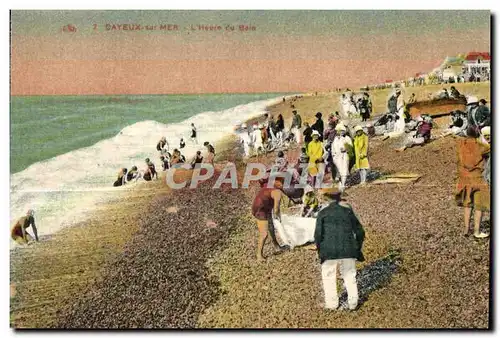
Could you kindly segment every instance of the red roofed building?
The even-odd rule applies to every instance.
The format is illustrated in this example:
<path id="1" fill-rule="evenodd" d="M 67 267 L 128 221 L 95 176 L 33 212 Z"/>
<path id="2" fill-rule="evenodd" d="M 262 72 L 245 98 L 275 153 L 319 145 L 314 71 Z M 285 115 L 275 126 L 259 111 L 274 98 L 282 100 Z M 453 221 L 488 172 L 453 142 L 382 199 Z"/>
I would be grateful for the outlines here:
<path id="1" fill-rule="evenodd" d="M 465 58 L 465 61 L 470 61 L 468 62 L 474 61 L 472 62 L 480 60 L 489 61 L 491 60 L 490 55 L 488 52 L 469 52 Z"/>
<path id="2" fill-rule="evenodd" d="M 491 58 L 489 52 L 469 52 L 464 59 L 463 68 L 463 72 L 467 78 L 472 76 L 478 78 L 482 80 L 489 79 L 490 75 L 490 64 Z"/>

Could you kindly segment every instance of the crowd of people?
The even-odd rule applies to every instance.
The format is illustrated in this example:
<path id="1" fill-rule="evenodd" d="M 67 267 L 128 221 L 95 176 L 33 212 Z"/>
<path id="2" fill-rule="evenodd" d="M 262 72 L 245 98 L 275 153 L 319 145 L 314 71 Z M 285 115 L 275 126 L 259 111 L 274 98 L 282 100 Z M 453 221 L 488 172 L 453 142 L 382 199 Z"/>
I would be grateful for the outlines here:
<path id="1" fill-rule="evenodd" d="M 354 311 L 358 306 L 358 295 L 355 262 L 364 260 L 362 249 L 364 238 L 364 231 L 351 206 L 343 202 L 347 176 L 351 173 L 353 166 L 359 173 L 361 185 L 366 184 L 367 174 L 370 167 L 368 158 L 369 152 L 369 136 L 383 135 L 387 137 L 405 136 L 398 152 L 417 145 L 423 145 L 429 142 L 434 123 L 431 116 L 424 114 L 414 117 L 410 115 L 400 89 L 396 89 L 389 99 L 387 106 L 388 111 L 375 127 L 385 126 L 383 132 L 374 130 L 373 125 L 367 124 L 365 128 L 358 124 L 351 130 L 346 122 L 340 118 L 338 112 L 330 114 L 325 129 L 320 112 L 315 115 L 316 121 L 310 126 L 308 122 L 303 122 L 302 137 L 299 144 L 303 145 L 295 166 L 298 176 L 302 174 L 298 168 L 303 164 L 307 164 L 308 176 L 308 185 L 302 190 L 300 217 L 316 217 L 314 240 L 321 263 L 322 282 L 324 294 L 324 308 L 329 309 L 337 309 L 339 305 L 336 280 L 339 267 L 348 295 L 347 308 Z M 450 112 L 452 123 L 446 132 L 451 132 L 458 136 L 464 136 L 459 141 L 458 151 L 459 175 L 455 196 L 457 204 L 464 208 L 464 236 L 470 236 L 471 215 L 473 215 L 473 236 L 478 239 L 486 238 L 490 235 L 481 231 L 481 223 L 484 212 L 488 212 L 490 208 L 490 184 L 491 180 L 490 147 L 490 111 L 485 101 L 470 95 L 467 99 L 465 112 L 459 111 Z M 257 221 L 259 236 L 257 251 L 257 260 L 264 260 L 263 249 L 268 233 L 271 237 L 274 245 L 279 250 L 288 250 L 287 246 L 280 246 L 274 233 L 274 222 L 281 222 L 281 199 L 289 194 L 283 186 L 283 180 L 278 177 L 273 187 L 263 186 L 253 201 L 252 212 Z M 320 189 L 316 189 L 315 179 L 324 180 L 317 175 L 322 172 L 330 172 L 333 180 L 340 182 L 333 192 L 321 193 Z M 291 128 L 297 135 L 301 135 L 302 118 L 294 109 Z M 283 152 L 279 152 L 275 165 L 281 172 L 288 163 Z M 453 86 L 447 98 L 459 99 L 463 97 Z M 415 103 L 416 99 L 414 94 L 409 98 L 409 103 Z"/>
<path id="2" fill-rule="evenodd" d="M 268 234 L 277 250 L 288 250 L 287 246 L 280 245 L 274 230 L 274 221 L 281 221 L 281 200 L 286 195 L 293 203 L 301 204 L 300 217 L 316 218 L 314 240 L 321 263 L 321 271 L 326 309 L 337 309 L 339 305 L 336 280 L 339 267 L 348 295 L 348 309 L 355 310 L 358 306 L 358 296 L 355 261 L 364 261 L 362 249 L 365 234 L 363 228 L 352 207 L 343 200 L 349 175 L 358 172 L 361 186 L 366 184 L 369 169 L 369 138 L 380 134 L 384 139 L 406 135 L 398 152 L 417 145 L 424 145 L 430 141 L 433 124 L 432 118 L 424 114 L 411 118 L 401 89 L 396 89 L 387 101 L 387 112 L 373 124 L 351 126 L 353 114 L 343 118 L 337 111 L 330 113 L 325 125 L 322 112 L 316 112 L 314 123 L 305 122 L 293 105 L 291 126 L 286 130 L 283 115 L 279 114 L 276 119 L 271 114 L 265 114 L 263 123 L 255 124 L 249 129 L 245 123 L 241 125 L 239 136 L 246 157 L 257 155 L 270 143 L 276 144 L 291 140 L 300 147 L 300 153 L 295 163 L 289 163 L 283 150 L 279 150 L 272 169 L 282 172 L 294 167 L 292 181 L 297 183 L 306 169 L 307 184 L 304 189 L 284 187 L 284 177 L 275 177 L 273 187 L 267 186 L 268 176 L 260 182 L 262 186 L 252 203 L 252 213 L 256 220 L 259 233 L 256 256 L 259 261 L 264 260 L 264 247 Z M 485 100 L 470 95 L 464 112 L 458 110 L 450 112 L 451 124 L 444 134 L 459 136 L 458 156 L 459 174 L 455 197 L 456 203 L 464 209 L 464 236 L 470 236 L 471 215 L 473 219 L 473 237 L 480 239 L 490 236 L 481 231 L 482 215 L 490 210 L 490 196 L 491 168 L 490 159 L 491 113 Z M 134 165 L 131 169 L 121 168 L 113 185 L 120 186 L 143 179 L 148 182 L 159 177 L 155 164 L 146 157 L 144 170 L 140 170 Z M 167 137 L 162 137 L 156 146 L 163 172 L 187 161 L 179 149 L 186 147 L 183 138 L 171 154 Z M 33 239 L 27 230 L 31 225 L 37 242 L 38 238 L 33 209 L 17 221 L 11 231 L 11 238 L 19 244 L 28 244 Z M 198 150 L 190 163 L 193 169 L 198 162 L 214 164 L 215 148 L 208 142 L 204 142 L 205 154 Z M 372 107 L 367 94 L 363 92 L 357 113 L 363 123 L 368 120 Z M 437 99 L 464 97 L 452 86 L 449 92 L 443 90 Z M 327 173 L 337 185 L 326 192 L 317 184 L 328 180 Z M 198 144 L 196 127 L 191 123 L 191 141 L 194 146 Z M 408 103 L 417 102 L 413 93 Z"/>
<path id="3" fill-rule="evenodd" d="M 179 150 L 185 148 L 186 144 L 183 138 L 180 138 L 179 147 L 170 152 L 170 147 L 166 137 L 162 137 L 158 142 L 156 146 L 156 150 L 159 156 L 162 171 L 166 171 L 184 164 L 188 162 L 186 158 Z M 131 182 L 136 182 L 141 179 L 147 181 L 151 181 L 154 179 L 158 179 L 158 173 L 155 164 L 148 158 L 146 158 L 144 169 L 140 171 L 135 165 L 129 170 L 126 168 L 121 168 L 118 173 L 117 178 L 113 185 L 115 187 L 122 186 Z M 198 150 L 189 163 L 193 169 L 197 163 L 207 163 L 214 164 L 215 150 L 214 146 L 208 142 L 204 142 L 205 154 Z M 198 145 L 197 134 L 197 130 L 193 122 L 191 125 L 191 134 L 190 138 L 192 145 Z"/>

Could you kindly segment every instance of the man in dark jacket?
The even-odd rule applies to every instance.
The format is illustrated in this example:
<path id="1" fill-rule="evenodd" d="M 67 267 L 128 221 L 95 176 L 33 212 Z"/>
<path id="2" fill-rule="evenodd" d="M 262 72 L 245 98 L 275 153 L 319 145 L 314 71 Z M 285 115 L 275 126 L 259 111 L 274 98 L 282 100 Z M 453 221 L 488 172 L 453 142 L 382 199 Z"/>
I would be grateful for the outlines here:
<path id="1" fill-rule="evenodd" d="M 304 124 L 305 128 L 303 132 L 305 146 L 307 150 L 308 145 L 312 140 L 312 134 L 313 130 L 312 129 L 306 121 Z"/>
<path id="2" fill-rule="evenodd" d="M 302 129 L 302 121 L 301 117 L 298 113 L 297 110 L 293 110 L 293 116 L 292 123 L 290 129 L 292 133 L 296 136 L 297 143 L 301 144 L 302 142 L 301 127 Z"/>
<path id="3" fill-rule="evenodd" d="M 397 101 L 400 94 L 400 92 L 396 92 L 395 94 L 391 95 L 391 97 L 389 98 L 387 106 L 389 113 L 393 114 L 397 114 Z"/>
<path id="4" fill-rule="evenodd" d="M 341 201 L 341 195 L 338 191 L 333 193 L 325 194 L 325 198 L 331 200 L 330 204 L 319 212 L 317 218 L 315 232 L 315 241 L 322 267 L 322 278 L 326 309 L 337 309 L 339 305 L 336 280 L 337 268 L 340 264 L 340 270 L 348 295 L 348 309 L 355 310 L 358 305 L 358 290 L 356 282 L 356 268 L 355 264 L 356 260 L 365 261 L 361 250 L 365 234 L 361 224 L 351 208 L 351 206 Z"/>
<path id="5" fill-rule="evenodd" d="M 490 126 L 491 122 L 490 117 L 491 113 L 488 107 L 485 105 L 486 101 L 480 102 L 478 101 L 477 97 L 468 97 L 467 102 L 466 111 L 468 118 L 468 125 L 473 126 L 479 130 L 486 126 Z"/>
<path id="6" fill-rule="evenodd" d="M 324 125 L 322 118 L 322 115 L 319 111 L 315 116 L 317 119 L 315 123 L 311 126 L 312 130 L 316 130 L 320 134 L 320 138 L 319 139 L 321 143 L 323 141 Z"/>

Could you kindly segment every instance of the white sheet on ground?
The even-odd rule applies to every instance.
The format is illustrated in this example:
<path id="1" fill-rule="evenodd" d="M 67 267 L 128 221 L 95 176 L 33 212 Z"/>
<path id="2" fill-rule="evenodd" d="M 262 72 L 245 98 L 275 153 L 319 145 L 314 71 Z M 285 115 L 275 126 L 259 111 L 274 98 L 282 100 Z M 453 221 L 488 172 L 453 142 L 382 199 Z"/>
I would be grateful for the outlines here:
<path id="1" fill-rule="evenodd" d="M 291 248 L 309 243 L 314 241 L 314 235 L 316 222 L 316 218 L 307 218 L 296 216 L 286 215 L 282 215 L 280 223 L 276 218 L 274 221 L 274 227 L 283 243 L 290 246 Z"/>

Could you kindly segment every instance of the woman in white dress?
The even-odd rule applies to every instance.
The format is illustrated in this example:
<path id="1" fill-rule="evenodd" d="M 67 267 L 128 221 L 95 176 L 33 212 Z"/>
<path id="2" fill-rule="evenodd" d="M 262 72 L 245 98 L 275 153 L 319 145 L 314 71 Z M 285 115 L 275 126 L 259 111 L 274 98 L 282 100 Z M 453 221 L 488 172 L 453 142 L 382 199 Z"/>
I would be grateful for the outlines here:
<path id="1" fill-rule="evenodd" d="M 336 128 L 337 133 L 332 144 L 332 153 L 333 161 L 335 165 L 340 176 L 339 190 L 344 191 L 347 178 L 349 172 L 349 160 L 350 160 L 347 147 L 352 147 L 353 146 L 351 138 L 346 134 L 346 129 L 343 124 L 339 124 Z"/>

